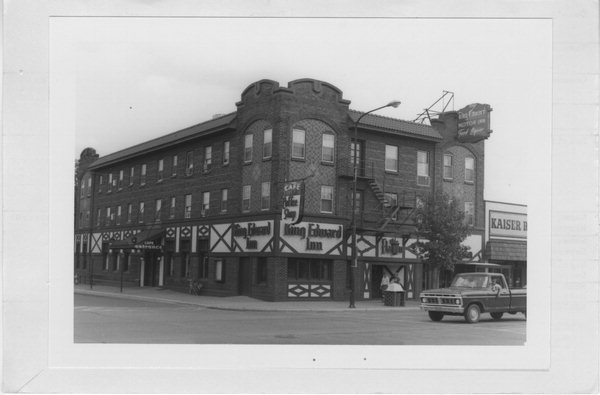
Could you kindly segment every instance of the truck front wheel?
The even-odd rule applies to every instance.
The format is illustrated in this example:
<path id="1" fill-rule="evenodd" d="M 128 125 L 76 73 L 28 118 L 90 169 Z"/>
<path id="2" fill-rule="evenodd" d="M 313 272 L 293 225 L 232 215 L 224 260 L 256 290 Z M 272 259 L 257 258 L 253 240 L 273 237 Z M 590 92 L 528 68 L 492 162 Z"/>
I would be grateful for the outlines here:
<path id="1" fill-rule="evenodd" d="M 481 313 L 479 306 L 476 304 L 470 304 L 465 312 L 465 320 L 469 323 L 476 323 L 479 321 Z"/>
<path id="2" fill-rule="evenodd" d="M 442 320 L 445 313 L 433 311 L 429 311 L 428 314 L 431 320 L 437 322 Z"/>

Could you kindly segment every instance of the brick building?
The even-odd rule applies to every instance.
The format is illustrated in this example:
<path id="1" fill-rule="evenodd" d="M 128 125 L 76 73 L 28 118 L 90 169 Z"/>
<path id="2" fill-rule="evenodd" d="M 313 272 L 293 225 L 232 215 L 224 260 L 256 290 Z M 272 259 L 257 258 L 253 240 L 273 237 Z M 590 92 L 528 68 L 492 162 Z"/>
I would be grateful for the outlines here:
<path id="1" fill-rule="evenodd" d="M 481 258 L 485 222 L 483 200 L 484 142 L 461 143 L 456 140 L 456 112 L 441 114 L 430 126 L 368 113 L 358 125 L 358 140 L 354 140 L 354 124 L 363 113 L 352 110 L 339 89 L 329 83 L 303 78 L 282 87 L 276 82 L 265 79 L 252 84 L 242 92 L 236 111 L 102 157 L 89 148 L 82 152 L 77 171 L 75 210 L 75 269 L 85 280 L 121 282 L 127 285 L 164 287 L 187 292 L 190 279 L 199 280 L 206 295 L 246 295 L 267 300 L 348 298 L 351 272 L 355 274 L 356 298 L 379 298 L 379 283 L 384 272 L 398 274 L 409 297 L 416 297 L 427 281 L 427 272 L 412 246 L 416 241 L 412 214 L 418 202 L 439 188 L 452 193 L 463 204 L 473 226 L 473 234 L 465 242 L 473 247 L 474 259 Z M 303 221 L 293 224 L 282 219 L 284 187 L 291 181 L 302 182 Z M 359 164 L 356 205 L 358 268 L 350 271 L 353 168 L 355 155 Z"/>

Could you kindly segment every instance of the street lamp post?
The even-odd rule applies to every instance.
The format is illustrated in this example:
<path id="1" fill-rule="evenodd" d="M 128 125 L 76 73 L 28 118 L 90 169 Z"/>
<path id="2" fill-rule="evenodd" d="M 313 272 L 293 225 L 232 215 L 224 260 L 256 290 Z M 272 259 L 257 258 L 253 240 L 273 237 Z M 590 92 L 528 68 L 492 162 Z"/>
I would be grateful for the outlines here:
<path id="1" fill-rule="evenodd" d="M 352 237 L 352 257 L 350 275 L 350 301 L 349 308 L 355 308 L 355 270 L 358 265 L 357 258 L 357 234 L 356 211 L 357 178 L 358 174 L 358 152 L 357 148 L 358 140 L 358 125 L 363 117 L 378 110 L 388 107 L 397 107 L 402 103 L 399 101 L 393 101 L 385 105 L 371 110 L 362 114 L 354 123 L 354 147 L 353 168 L 354 172 L 353 176 L 352 213 L 351 217 Z"/>

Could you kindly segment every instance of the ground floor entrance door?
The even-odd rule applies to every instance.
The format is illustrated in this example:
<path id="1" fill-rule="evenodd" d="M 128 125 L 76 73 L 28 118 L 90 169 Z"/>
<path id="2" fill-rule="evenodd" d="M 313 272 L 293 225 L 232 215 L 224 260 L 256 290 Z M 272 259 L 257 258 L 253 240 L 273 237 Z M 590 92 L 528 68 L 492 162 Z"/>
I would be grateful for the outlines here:
<path id="1" fill-rule="evenodd" d="M 239 273 L 238 277 L 239 281 L 238 292 L 240 295 L 251 296 L 252 274 L 252 258 L 244 257 L 246 258 L 240 258 L 239 263 Z"/>
<path id="2" fill-rule="evenodd" d="M 144 283 L 143 281 L 144 286 L 155 287 L 162 286 L 161 281 L 162 277 L 160 272 L 162 259 L 159 253 L 153 252 L 146 252 L 144 255 L 144 269 L 143 273 Z"/>

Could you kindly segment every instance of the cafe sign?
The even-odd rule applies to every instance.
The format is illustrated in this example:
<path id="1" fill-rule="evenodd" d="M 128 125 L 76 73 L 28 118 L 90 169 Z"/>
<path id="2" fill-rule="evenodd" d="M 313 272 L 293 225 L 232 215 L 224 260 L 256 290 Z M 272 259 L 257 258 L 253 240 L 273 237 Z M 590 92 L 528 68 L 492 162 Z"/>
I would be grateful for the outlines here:
<path id="1" fill-rule="evenodd" d="M 281 219 L 281 223 L 293 225 L 300 223 L 302 221 L 304 206 L 304 197 L 305 191 L 304 182 L 300 181 L 292 181 L 284 183 L 283 199 Z"/>
<path id="2" fill-rule="evenodd" d="M 527 214 L 489 210 L 489 232 L 490 238 L 496 237 L 519 238 L 527 239 Z"/>
<path id="3" fill-rule="evenodd" d="M 492 110 L 489 104 L 485 104 L 475 103 L 458 110 L 458 126 L 457 141 L 465 143 L 474 143 L 488 138 L 492 132 L 490 128 L 490 113 Z"/>

